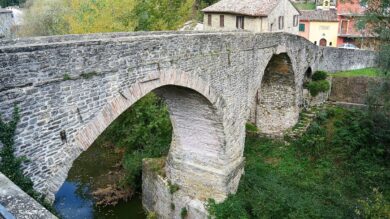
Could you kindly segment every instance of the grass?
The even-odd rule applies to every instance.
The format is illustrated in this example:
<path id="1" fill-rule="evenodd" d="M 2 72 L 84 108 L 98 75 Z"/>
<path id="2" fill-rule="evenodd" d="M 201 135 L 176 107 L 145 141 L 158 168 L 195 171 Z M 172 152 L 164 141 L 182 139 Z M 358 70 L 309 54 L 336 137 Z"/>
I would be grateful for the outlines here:
<path id="1" fill-rule="evenodd" d="M 379 70 L 375 68 L 365 68 L 363 69 L 353 70 L 337 72 L 336 73 L 332 73 L 331 76 L 336 77 L 358 77 L 362 76 L 369 77 L 378 77 L 381 75 Z"/>
<path id="2" fill-rule="evenodd" d="M 208 210 L 217 218 L 388 218 L 390 214 L 390 188 L 389 181 L 390 173 L 389 164 L 382 152 L 383 147 L 371 138 L 371 128 L 367 121 L 364 113 L 346 110 L 332 107 L 318 112 L 318 117 L 300 139 L 287 143 L 255 136 L 247 137 L 245 152 L 246 162 L 245 173 L 242 177 L 237 193 L 228 197 L 224 203 L 216 204 L 213 200 L 209 200 Z M 379 215 L 373 217 L 372 212 Z"/>
<path id="3" fill-rule="evenodd" d="M 309 2 L 305 3 L 294 3 L 295 6 L 300 10 L 315 10 L 316 8 L 316 4 L 313 2 Z"/>

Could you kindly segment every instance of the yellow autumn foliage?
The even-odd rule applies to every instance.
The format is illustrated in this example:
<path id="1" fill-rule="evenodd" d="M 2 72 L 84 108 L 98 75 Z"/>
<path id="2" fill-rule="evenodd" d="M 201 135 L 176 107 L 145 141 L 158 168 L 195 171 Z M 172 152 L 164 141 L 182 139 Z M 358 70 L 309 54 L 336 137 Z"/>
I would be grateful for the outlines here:
<path id="1" fill-rule="evenodd" d="M 134 13 L 134 10 L 137 5 L 137 0 L 67 0 L 68 2 L 69 13 L 66 14 L 64 18 L 68 25 L 68 33 L 75 34 L 87 33 L 108 32 L 134 31 L 137 24 L 137 20 Z"/>

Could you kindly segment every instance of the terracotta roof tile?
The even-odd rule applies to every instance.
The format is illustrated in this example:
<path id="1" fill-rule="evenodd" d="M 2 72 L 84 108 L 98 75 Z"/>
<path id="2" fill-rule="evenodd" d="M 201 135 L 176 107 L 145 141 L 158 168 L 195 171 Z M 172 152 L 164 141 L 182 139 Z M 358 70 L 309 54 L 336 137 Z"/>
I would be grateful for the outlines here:
<path id="1" fill-rule="evenodd" d="M 204 12 L 220 12 L 238 14 L 253 16 L 267 16 L 279 2 L 281 0 L 222 0 L 202 10 Z"/>
<path id="2" fill-rule="evenodd" d="M 337 22 L 338 21 L 337 17 L 337 13 L 336 10 L 301 10 L 301 13 L 300 20 L 309 21 L 333 21 Z"/>

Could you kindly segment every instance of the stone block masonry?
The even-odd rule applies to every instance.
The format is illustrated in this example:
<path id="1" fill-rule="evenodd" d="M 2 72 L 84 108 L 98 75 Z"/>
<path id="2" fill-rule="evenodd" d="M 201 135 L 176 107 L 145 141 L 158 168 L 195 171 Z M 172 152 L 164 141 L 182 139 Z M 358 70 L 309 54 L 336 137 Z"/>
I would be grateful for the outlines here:
<path id="1" fill-rule="evenodd" d="M 148 33 L 122 33 L 45 37 L 0 41 L 0 112 L 5 120 L 9 119 L 16 104 L 20 109 L 21 121 L 18 125 L 15 141 L 17 155 L 27 157 L 30 161 L 24 168 L 25 173 L 32 178 L 35 188 L 53 200 L 54 194 L 65 180 L 74 160 L 91 145 L 112 121 L 133 104 L 149 92 L 155 92 L 164 97 L 168 105 L 174 132 L 166 167 L 167 177 L 171 182 L 180 186 L 183 192 L 194 200 L 204 200 L 211 197 L 221 202 L 228 194 L 236 191 L 243 168 L 243 155 L 245 136 L 245 124 L 251 115 L 257 113 L 257 126 L 266 132 L 278 133 L 295 123 L 303 100 L 303 77 L 309 67 L 313 70 L 344 70 L 349 67 L 370 67 L 375 65 L 375 53 L 369 52 L 319 48 L 303 38 L 283 33 L 270 33 L 256 34 L 245 32 L 220 32 L 216 33 L 188 32 L 152 32 Z M 283 58 L 273 62 L 278 56 Z"/>

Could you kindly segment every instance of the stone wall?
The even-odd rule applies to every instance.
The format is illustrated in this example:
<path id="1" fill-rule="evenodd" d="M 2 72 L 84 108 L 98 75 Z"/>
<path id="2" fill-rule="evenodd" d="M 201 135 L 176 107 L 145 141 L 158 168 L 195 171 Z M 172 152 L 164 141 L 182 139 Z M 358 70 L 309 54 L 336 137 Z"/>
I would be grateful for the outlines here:
<path id="1" fill-rule="evenodd" d="M 329 101 L 334 102 L 341 102 L 355 104 L 366 104 L 366 100 L 368 93 L 369 88 L 373 86 L 380 86 L 381 78 L 361 77 L 332 77 L 332 87 L 331 92 L 329 97 Z"/>
<path id="2" fill-rule="evenodd" d="M 281 54 L 273 56 L 267 66 L 262 80 L 261 87 L 258 94 L 257 93 L 258 103 L 255 115 L 255 123 L 262 133 L 275 136 L 281 135 L 283 130 L 285 130 L 295 125 L 298 120 L 299 114 L 299 108 L 296 102 L 296 90 L 291 60 L 286 53 L 281 53 Z"/>
<path id="3" fill-rule="evenodd" d="M 288 94 L 278 94 L 273 101 L 269 98 L 266 102 L 277 106 L 284 96 L 289 105 L 295 109 L 303 102 L 303 79 L 307 68 L 333 71 L 338 66 L 347 68 L 346 62 L 361 63 L 366 67 L 375 65 L 371 53 L 363 60 L 348 50 L 328 50 L 320 49 L 301 37 L 282 33 L 256 34 L 245 32 L 203 33 L 152 32 L 148 33 L 123 33 L 45 37 L 0 41 L 0 112 L 5 120 L 9 120 L 15 104 L 20 108 L 21 121 L 17 128 L 15 142 L 17 155 L 27 157 L 30 161 L 24 168 L 26 174 L 32 178 L 35 188 L 53 199 L 55 193 L 66 178 L 69 168 L 82 151 L 86 150 L 114 119 L 149 92 L 156 91 L 167 99 L 174 130 L 174 134 L 166 168 L 169 178 L 195 199 L 213 198 L 220 201 L 236 191 L 243 168 L 243 155 L 245 136 L 245 124 L 249 117 L 250 106 L 254 106 L 256 94 L 261 88 L 264 71 L 273 56 L 279 54 L 289 57 Z M 333 55 L 345 53 L 348 61 L 341 56 L 336 60 Z M 285 122 L 293 124 L 296 118 L 292 116 Z"/>
<path id="4" fill-rule="evenodd" d="M 319 63 L 318 70 L 325 70 L 329 72 L 335 72 L 340 71 L 360 69 L 365 68 L 368 66 L 375 66 L 377 61 L 376 57 L 374 52 L 366 50 L 356 50 L 340 48 L 324 47 L 319 50 L 320 51 L 319 58 Z"/>
<path id="5" fill-rule="evenodd" d="M 0 172 L 0 205 L 4 206 L 7 211 L 8 212 L 18 219 L 29 219 L 33 218 L 38 219 L 53 219 L 57 218 L 36 201 L 23 191 L 16 185 Z M 0 213 L 0 218 L 3 218 L 1 214 Z"/>

